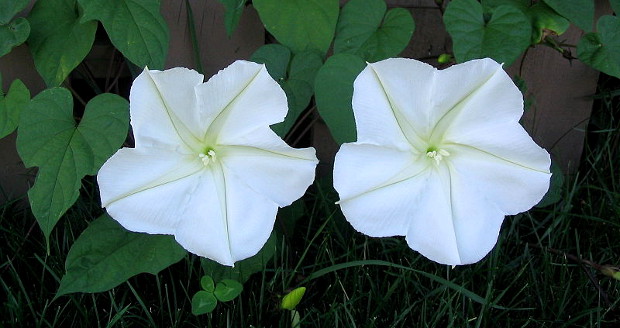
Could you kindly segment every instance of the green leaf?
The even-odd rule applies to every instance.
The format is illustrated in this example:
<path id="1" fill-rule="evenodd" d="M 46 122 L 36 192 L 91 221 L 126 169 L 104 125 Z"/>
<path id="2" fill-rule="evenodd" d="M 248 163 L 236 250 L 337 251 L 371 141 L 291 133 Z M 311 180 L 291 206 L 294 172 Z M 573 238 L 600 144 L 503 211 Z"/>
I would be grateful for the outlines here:
<path id="1" fill-rule="evenodd" d="M 227 36 L 230 38 L 234 32 L 237 27 L 245 6 L 246 0 L 218 0 L 223 4 L 225 8 L 225 15 L 224 19 Z"/>
<path id="2" fill-rule="evenodd" d="M 293 290 L 283 297 L 280 308 L 288 310 L 293 310 L 299 303 L 303 297 L 305 293 L 306 289 L 305 287 L 300 287 Z"/>
<path id="3" fill-rule="evenodd" d="M 557 12 L 585 31 L 591 31 L 593 25 L 594 15 L 594 0 L 542 0 L 548 5 Z"/>
<path id="4" fill-rule="evenodd" d="M 527 16 L 520 10 L 513 6 L 504 5 L 493 8 L 488 13 L 484 13 L 481 4 L 474 0 L 454 0 L 447 6 L 444 16 L 446 28 L 453 40 L 453 51 L 458 62 L 464 62 L 472 59 L 490 57 L 501 63 L 509 65 L 530 45 L 531 35 L 531 23 Z"/>
<path id="5" fill-rule="evenodd" d="M 284 121 L 271 127 L 279 136 L 283 137 L 292 127 L 301 113 L 309 104 L 314 93 L 313 87 L 316 74 L 323 63 L 322 55 L 317 51 L 304 51 L 291 56 L 291 52 L 287 47 L 277 44 L 269 44 L 261 47 L 252 55 L 251 60 L 258 63 L 264 63 L 273 79 L 279 82 L 286 94 L 289 108 L 287 115 Z"/>
<path id="6" fill-rule="evenodd" d="M 213 279 L 210 276 L 206 275 L 202 277 L 200 282 L 202 289 L 208 292 L 214 292 L 215 288 L 215 284 Z"/>
<path id="7" fill-rule="evenodd" d="M 0 138 L 3 138 L 14 131 L 18 125 L 20 113 L 24 107 L 28 106 L 30 99 L 30 93 L 26 86 L 19 80 L 14 80 L 5 96 L 0 95 Z"/>
<path id="8" fill-rule="evenodd" d="M 279 42 L 288 47 L 295 53 L 307 50 L 317 50 L 324 54 L 326 53 L 332 41 L 334 34 L 338 17 L 339 5 L 338 0 L 254 0 L 253 4 L 259 14 L 261 20 L 266 28 Z"/>
<path id="9" fill-rule="evenodd" d="M 551 167 L 550 169 L 552 174 L 550 182 L 550 186 L 548 191 L 542 199 L 536 206 L 540 208 L 548 206 L 554 204 L 558 202 L 562 199 L 562 190 L 564 182 L 564 176 L 561 168 L 557 165 L 555 161 L 552 161 Z"/>
<path id="10" fill-rule="evenodd" d="M 91 49 L 95 36 L 97 22 L 89 22 L 81 23 L 76 0 L 39 0 L 35 4 L 30 14 L 29 19 L 31 29 L 28 42 L 37 70 L 47 85 L 51 87 L 60 85 L 74 68 L 82 61 Z"/>
<path id="11" fill-rule="evenodd" d="M 105 214 L 89 224 L 88 228 L 79 236 L 69 251 L 65 265 L 66 273 L 62 278 L 56 297 L 73 292 L 102 292 L 117 286 L 136 274 L 143 273 L 156 274 L 167 267 L 181 260 L 187 252 L 177 244 L 172 235 L 154 235 L 127 231 L 118 223 Z"/>
<path id="12" fill-rule="evenodd" d="M 192 314 L 196 315 L 200 315 L 212 312 L 215 308 L 218 302 L 216 298 L 213 293 L 205 291 L 198 291 L 192 298 L 191 302 L 192 306 Z"/>
<path id="13" fill-rule="evenodd" d="M 313 87 L 316 75 L 323 63 L 321 54 L 316 51 L 305 51 L 294 55 L 290 63 L 287 80 L 282 81 L 281 85 L 287 96 L 289 110 L 284 121 L 271 127 L 278 135 L 283 136 L 293 127 L 299 116 L 308 106 L 314 93 Z"/>
<path id="14" fill-rule="evenodd" d="M 160 0 L 78 0 L 84 11 L 82 22 L 86 22 L 90 20 L 97 20 L 101 22 L 109 36 L 112 43 L 121 53 L 137 66 L 142 68 L 147 66 L 152 69 L 163 69 L 168 47 L 169 38 L 167 26 L 160 12 Z"/>
<path id="15" fill-rule="evenodd" d="M 287 69 L 291 56 L 290 50 L 286 47 L 279 44 L 266 44 L 256 50 L 251 57 L 251 61 L 261 64 L 265 64 L 269 73 L 273 79 L 279 82 L 286 78 Z"/>
<path id="16" fill-rule="evenodd" d="M 218 282 L 215 288 L 214 294 L 217 299 L 222 302 L 227 302 L 232 300 L 238 296 L 242 292 L 243 288 L 242 284 L 235 280 L 225 279 L 219 282 Z"/>
<path id="17" fill-rule="evenodd" d="M 578 57 L 581 61 L 606 74 L 620 78 L 620 17 L 606 15 L 599 19 L 597 25 L 598 33 L 589 33 L 583 36 L 578 45 L 577 50 Z"/>
<path id="18" fill-rule="evenodd" d="M 210 276 L 216 281 L 220 281 L 224 279 L 233 279 L 242 283 L 248 280 L 251 275 L 257 272 L 263 271 L 269 261 L 275 253 L 277 242 L 276 234 L 273 231 L 263 248 L 255 255 L 247 259 L 237 262 L 234 267 L 225 266 L 211 260 L 205 258 L 201 258 L 201 265 L 205 273 Z"/>
<path id="19" fill-rule="evenodd" d="M 350 0 L 343 8 L 338 20 L 336 36 L 334 43 L 334 53 L 344 53 L 355 54 L 370 62 L 377 61 L 398 55 L 407 46 L 415 28 L 414 20 L 408 10 L 401 8 L 392 9 L 386 12 L 386 3 L 382 0 Z"/>
<path id="20" fill-rule="evenodd" d="M 71 93 L 63 88 L 52 88 L 44 91 L 31 100 L 28 109 L 22 112 L 18 128 L 17 149 L 26 167 L 38 166 L 39 170 L 34 186 L 29 190 L 28 195 L 32 210 L 47 240 L 53 228 L 65 211 L 74 203 L 78 196 L 82 177 L 95 174 L 101 166 L 121 145 L 127 136 L 128 126 L 128 104 L 126 100 L 114 94 L 101 94 L 91 100 L 85 108 L 85 113 L 77 127 L 73 115 L 73 103 Z"/>
<path id="21" fill-rule="evenodd" d="M 328 126 L 336 142 L 340 144 L 355 141 L 356 137 L 355 123 L 352 108 L 353 83 L 356 77 L 366 66 L 366 62 L 361 58 L 355 55 L 347 54 L 338 54 L 329 58 L 317 74 L 315 81 L 315 96 L 318 110 L 320 115 Z"/>
<path id="22" fill-rule="evenodd" d="M 5 55 L 9 53 L 13 48 L 25 42 L 30 34 L 30 25 L 28 21 L 24 18 L 20 17 L 7 24 L 0 24 L 0 57 Z"/>
<path id="23" fill-rule="evenodd" d="M 568 20 L 560 15 L 547 5 L 545 3 L 539 2 L 527 9 L 526 13 L 532 22 L 532 45 L 541 42 L 546 33 L 552 32 L 557 35 L 561 35 L 568 29 L 570 24 Z"/>
<path id="24" fill-rule="evenodd" d="M 612 9 L 616 14 L 616 15 L 620 15 L 620 0 L 610 0 L 610 2 Z"/>
<path id="25" fill-rule="evenodd" d="M 529 6 L 530 2 L 530 0 L 482 0 L 481 3 L 482 7 L 487 11 L 494 8 L 504 5 L 506 5 L 514 7 L 522 11 L 523 12 L 525 12 Z"/>
<path id="26" fill-rule="evenodd" d="M 26 8 L 30 1 L 31 0 L 0 0 L 0 25 L 5 25 L 9 23 L 13 18 L 17 14 Z"/>

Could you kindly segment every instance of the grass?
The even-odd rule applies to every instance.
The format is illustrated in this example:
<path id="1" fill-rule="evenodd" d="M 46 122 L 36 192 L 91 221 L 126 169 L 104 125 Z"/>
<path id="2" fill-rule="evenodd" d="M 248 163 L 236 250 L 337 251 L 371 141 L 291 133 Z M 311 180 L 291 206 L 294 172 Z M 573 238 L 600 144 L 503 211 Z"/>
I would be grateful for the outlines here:
<path id="1" fill-rule="evenodd" d="M 213 313 L 199 316 L 191 315 L 191 297 L 199 288 L 199 281 L 202 274 L 200 260 L 193 255 L 155 275 L 142 274 L 107 292 L 92 294 L 71 294 L 52 301 L 64 271 L 64 263 L 68 250 L 90 221 L 100 215 L 96 187 L 91 180 L 85 180 L 82 195 L 51 234 L 51 254 L 46 253 L 43 236 L 30 212 L 23 208 L 23 199 L 0 205 L 0 286 L 2 293 L 0 312 L 0 327 L 291 327 L 291 312 L 278 309 L 281 296 L 295 287 L 304 286 L 308 289 L 297 309 L 303 327 L 617 327 L 620 322 L 620 282 L 604 275 L 597 269 L 596 264 L 620 265 L 620 179 L 618 165 L 620 158 L 620 105 L 617 79 L 602 83 L 589 129 L 586 148 L 579 173 L 566 179 L 561 201 L 545 208 L 536 208 L 505 220 L 497 245 L 490 254 L 477 264 L 453 268 L 432 263 L 409 249 L 402 238 L 367 238 L 352 229 L 334 204 L 336 196 L 327 180 L 320 180 L 312 187 L 303 204 L 305 214 L 300 218 L 279 216 L 277 228 L 285 232 L 274 257 L 265 270 L 254 275 L 245 283 L 242 295 L 233 301 L 219 304 Z"/>

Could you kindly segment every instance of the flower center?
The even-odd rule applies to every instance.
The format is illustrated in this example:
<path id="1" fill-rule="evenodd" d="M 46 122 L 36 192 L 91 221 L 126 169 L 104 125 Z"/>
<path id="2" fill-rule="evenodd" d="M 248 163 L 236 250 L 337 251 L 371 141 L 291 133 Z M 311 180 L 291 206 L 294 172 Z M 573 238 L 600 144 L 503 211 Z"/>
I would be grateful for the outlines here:
<path id="1" fill-rule="evenodd" d="M 208 166 L 211 162 L 215 162 L 217 159 L 216 154 L 214 150 L 210 148 L 209 148 L 204 151 L 206 152 L 201 153 L 198 155 L 199 157 L 202 161 L 204 165 L 204 166 Z"/>
<path id="2" fill-rule="evenodd" d="M 427 150 L 426 156 L 432 159 L 434 159 L 436 164 L 440 163 L 444 157 L 446 157 L 450 156 L 450 153 L 444 149 L 439 149 L 435 147 L 429 147 Z"/>

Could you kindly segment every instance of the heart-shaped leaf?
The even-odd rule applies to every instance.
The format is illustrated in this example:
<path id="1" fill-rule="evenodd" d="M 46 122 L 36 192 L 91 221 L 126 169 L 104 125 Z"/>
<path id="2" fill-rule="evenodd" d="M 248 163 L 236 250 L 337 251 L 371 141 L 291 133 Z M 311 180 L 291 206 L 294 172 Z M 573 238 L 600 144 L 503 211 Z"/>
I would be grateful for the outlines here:
<path id="1" fill-rule="evenodd" d="M 21 11 L 24 10 L 30 1 L 31 0 L 0 0 L 0 25 L 5 25 L 9 23 L 13 18 L 17 14 Z"/>
<path id="2" fill-rule="evenodd" d="M 215 308 L 218 302 L 216 298 L 213 293 L 205 291 L 198 291 L 192 298 L 191 302 L 192 304 L 192 314 L 196 315 L 200 315 L 212 312 Z"/>
<path id="3" fill-rule="evenodd" d="M 14 20 L 7 24 L 0 24 L 0 57 L 5 55 L 11 51 L 15 47 L 25 42 L 30 34 L 30 25 L 28 21 L 24 18 L 21 17 Z"/>
<path id="4" fill-rule="evenodd" d="M 591 31 L 593 25 L 594 15 L 594 1 L 590 0 L 542 0 L 548 5 L 561 15 L 585 31 Z"/>
<path id="5" fill-rule="evenodd" d="M 531 35 L 531 23 L 527 16 L 520 10 L 513 6 L 504 5 L 493 8 L 486 14 L 480 3 L 474 0 L 455 0 L 450 2 L 446 9 L 444 16 L 446 27 L 453 40 L 453 51 L 457 62 L 464 62 L 472 59 L 488 57 L 509 65 L 530 45 Z"/>
<path id="6" fill-rule="evenodd" d="M 295 123 L 299 116 L 308 105 L 314 93 L 313 87 L 316 74 L 323 63 L 322 56 L 318 51 L 304 51 L 296 54 L 291 57 L 291 52 L 287 47 L 277 44 L 270 44 L 260 47 L 252 56 L 252 61 L 265 64 L 269 73 L 275 80 L 279 82 L 286 94 L 289 108 L 287 115 L 284 121 L 271 127 L 278 135 L 283 136 L 288 132 Z"/>
<path id="7" fill-rule="evenodd" d="M 614 12 L 618 15 L 619 12 L 620 14 L 620 0 L 610 0 L 610 3 Z"/>
<path id="8" fill-rule="evenodd" d="M 295 54 L 290 62 L 288 74 L 287 78 L 281 83 L 284 90 L 287 95 L 289 110 L 285 119 L 282 123 L 277 124 L 272 127 L 277 134 L 284 136 L 292 128 L 300 115 L 308 106 L 314 93 L 313 87 L 316 75 L 318 71 L 323 64 L 322 56 L 317 51 L 306 51 Z"/>
<path id="9" fill-rule="evenodd" d="M 165 235 L 153 235 L 128 231 L 106 214 L 96 220 L 90 223 L 88 227 L 78 238 L 69 251 L 65 265 L 66 272 L 62 279 L 56 297 L 73 292 L 102 292 L 117 286 L 136 274 L 143 273 L 156 274 L 167 267 L 181 260 L 187 252 L 177 244 L 173 236 Z"/>
<path id="10" fill-rule="evenodd" d="M 349 54 L 338 54 L 329 58 L 321 68 L 317 74 L 315 81 L 315 97 L 319 113 L 328 126 L 336 142 L 340 144 L 355 141 L 356 137 L 355 122 L 351 104 L 353 92 L 353 82 L 366 65 L 366 62 L 358 56 Z"/>
<path id="11" fill-rule="evenodd" d="M 213 279 L 210 276 L 206 275 L 202 277 L 200 282 L 202 289 L 208 292 L 214 292 L 215 288 L 215 284 Z"/>
<path id="12" fill-rule="evenodd" d="M 338 17 L 339 5 L 338 1 L 332 0 L 254 0 L 253 4 L 258 12 L 261 20 L 266 28 L 279 42 L 288 47 L 295 53 L 307 50 L 317 50 L 323 54 L 326 53 L 332 41 L 334 34 Z"/>
<path id="13" fill-rule="evenodd" d="M 227 36 L 231 37 L 234 31 L 237 27 L 240 19 L 243 13 L 244 8 L 247 0 L 219 0 L 224 5 L 225 9 L 225 15 L 224 19 Z"/>
<path id="14" fill-rule="evenodd" d="M 336 37 L 334 43 L 334 52 L 355 54 L 370 62 L 377 61 L 398 55 L 408 44 L 415 29 L 415 25 L 410 13 L 406 9 L 400 8 L 392 9 L 386 12 L 386 3 L 382 0 L 351 0 L 342 9 L 336 29 Z"/>
<path id="15" fill-rule="evenodd" d="M 222 302 L 227 302 L 235 298 L 242 292 L 243 288 L 242 284 L 235 280 L 225 279 L 219 282 L 218 282 L 215 288 L 214 294 L 217 299 Z"/>
<path id="16" fill-rule="evenodd" d="M 262 46 L 253 53 L 251 60 L 257 63 L 265 64 L 269 73 L 273 79 L 279 82 L 286 78 L 288 65 L 291 57 L 291 51 L 286 47 L 279 44 L 267 44 Z"/>
<path id="17" fill-rule="evenodd" d="M 164 63 L 168 49 L 169 38 L 167 26 L 160 12 L 160 0 L 78 0 L 84 11 L 82 22 L 97 20 L 102 23 L 114 46 L 126 57 L 137 66 L 142 68 L 147 66 L 152 69 L 163 69 Z"/>
<path id="18" fill-rule="evenodd" d="M 47 240 L 56 223 L 69 207 L 74 203 L 78 196 L 82 177 L 95 174 L 101 166 L 120 146 L 127 136 L 128 126 L 128 103 L 125 99 L 113 94 L 102 94 L 94 98 L 87 104 L 84 115 L 77 127 L 73 115 L 73 103 L 71 93 L 63 88 L 52 88 L 42 92 L 32 99 L 27 110 L 22 111 L 18 129 L 17 149 L 26 167 L 38 166 L 39 170 L 34 186 L 29 190 L 28 195 L 32 210 Z"/>
<path id="19" fill-rule="evenodd" d="M 19 80 L 12 81 L 12 83 L 6 95 L 0 95 L 0 138 L 3 138 L 14 131 L 17 127 L 20 114 L 23 108 L 28 106 L 30 99 L 30 93 L 26 86 Z"/>
<path id="20" fill-rule="evenodd" d="M 583 36 L 578 45 L 577 50 L 578 58 L 585 63 L 598 70 L 604 73 L 620 78 L 620 17 L 607 15 L 600 18 L 597 24 L 597 28 L 598 32 L 594 33 L 589 33 Z"/>
<path id="21" fill-rule="evenodd" d="M 81 23 L 76 0 L 47 0 L 36 2 L 28 18 L 31 29 L 28 42 L 37 70 L 48 86 L 59 86 L 74 68 L 83 60 L 90 50 L 94 41 L 97 23 L 93 21 Z"/>

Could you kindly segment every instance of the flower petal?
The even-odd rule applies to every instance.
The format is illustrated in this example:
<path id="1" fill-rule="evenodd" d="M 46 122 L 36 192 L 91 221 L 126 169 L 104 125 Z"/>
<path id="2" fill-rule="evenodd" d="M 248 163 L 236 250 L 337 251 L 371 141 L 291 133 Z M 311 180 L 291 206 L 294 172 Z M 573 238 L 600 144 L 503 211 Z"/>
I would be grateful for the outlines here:
<path id="1" fill-rule="evenodd" d="M 369 65 L 359 74 L 354 83 L 354 91 L 352 103 L 354 111 L 358 138 L 358 142 L 388 145 L 394 148 L 409 148 L 404 145 L 408 143 L 416 147 L 423 144 L 424 135 L 429 134 L 430 128 L 428 125 L 428 109 L 430 102 L 430 90 L 435 70 L 432 66 L 410 59 L 397 58 L 386 60 Z M 423 152 L 423 147 L 417 150 Z"/>
<path id="2" fill-rule="evenodd" d="M 494 204 L 506 214 L 513 215 L 528 210 L 539 202 L 548 190 L 551 176 L 549 172 L 550 161 L 549 156 L 545 151 L 534 144 L 530 139 L 527 145 L 523 138 L 514 140 L 512 151 L 507 154 L 510 160 L 505 159 L 497 155 L 467 146 L 462 146 L 453 152 L 450 161 L 454 169 L 454 173 L 459 175 L 464 182 L 477 194 L 486 198 L 489 202 Z M 504 132 L 510 131 L 504 128 Z"/>
<path id="3" fill-rule="evenodd" d="M 334 187 L 338 192 L 341 202 L 359 195 L 408 178 L 417 174 L 425 168 L 429 161 L 417 161 L 420 155 L 415 155 L 410 152 L 392 148 L 362 143 L 347 143 L 342 145 L 336 156 L 334 164 Z"/>
<path id="4" fill-rule="evenodd" d="M 191 196 L 191 205 L 187 207 L 183 220 L 178 226 L 175 236 L 178 242 L 189 251 L 198 255 L 212 259 L 224 265 L 232 266 L 235 262 L 249 257 L 256 254 L 262 247 L 268 238 L 273 228 L 278 206 L 261 194 L 254 191 L 233 175 L 225 173 L 220 165 L 214 165 L 212 169 L 206 170 L 200 175 L 199 186 Z"/>
<path id="5" fill-rule="evenodd" d="M 426 257 L 439 263 L 451 265 L 458 265 L 474 263 L 483 258 L 495 245 L 504 216 L 504 213 L 493 204 L 489 202 L 475 189 L 471 188 L 462 180 L 460 175 L 453 172 L 445 165 L 439 165 L 429 177 L 426 187 L 416 202 L 417 210 L 413 216 L 406 239 L 411 248 L 419 252 Z"/>
<path id="6" fill-rule="evenodd" d="M 184 68 L 173 68 L 165 71 L 152 71 L 145 69 L 135 80 L 130 91 L 130 108 L 131 122 L 136 143 L 136 147 L 158 145 L 168 145 L 172 150 L 183 144 L 187 149 L 194 149 L 198 143 L 200 137 L 204 130 L 200 125 L 198 113 L 196 106 L 196 96 L 194 88 L 203 82 L 203 76 L 195 71 Z"/>
<path id="7" fill-rule="evenodd" d="M 206 136 L 207 143 L 233 143 L 238 136 L 243 135 L 257 128 L 266 126 L 283 121 L 288 110 L 286 96 L 283 90 L 271 77 L 266 70 L 265 66 L 246 61 L 236 61 L 200 86 L 196 90 L 201 111 L 201 121 L 203 125 L 209 127 Z"/>
<path id="8" fill-rule="evenodd" d="M 457 122 L 453 122 L 457 117 L 485 123 L 504 120 L 517 122 L 523 114 L 523 99 L 521 93 L 504 70 L 501 65 L 489 58 L 473 60 L 459 64 L 437 72 L 433 90 L 433 107 L 431 111 L 430 124 L 434 126 L 438 124 L 439 120 L 446 121 L 447 125 L 461 126 Z"/>
<path id="9" fill-rule="evenodd" d="M 199 160 L 193 161 L 187 157 L 171 151 L 149 149 L 123 148 L 106 161 L 99 172 L 97 178 L 100 189 L 102 204 L 111 216 L 129 230 L 157 234 L 173 234 L 175 228 L 182 216 L 184 209 L 189 205 L 189 196 L 197 184 L 195 177 L 196 173 L 204 169 Z"/>
<path id="10" fill-rule="evenodd" d="M 267 126 L 246 135 L 238 137 L 236 145 L 226 145 L 217 153 L 221 155 L 221 161 L 227 173 L 233 175 L 253 190 L 276 203 L 281 207 L 289 205 L 304 194 L 309 185 L 313 182 L 315 175 L 315 169 L 318 162 L 314 148 L 295 149 L 289 146 Z"/>
<path id="11" fill-rule="evenodd" d="M 343 145 L 336 156 L 334 171 L 334 186 L 340 197 L 339 203 L 346 219 L 352 224 L 355 229 L 370 236 L 381 237 L 406 234 L 413 214 L 416 210 L 414 200 L 421 193 L 425 186 L 426 175 L 426 164 L 431 161 L 416 161 L 411 153 L 373 145 L 353 143 Z"/>

